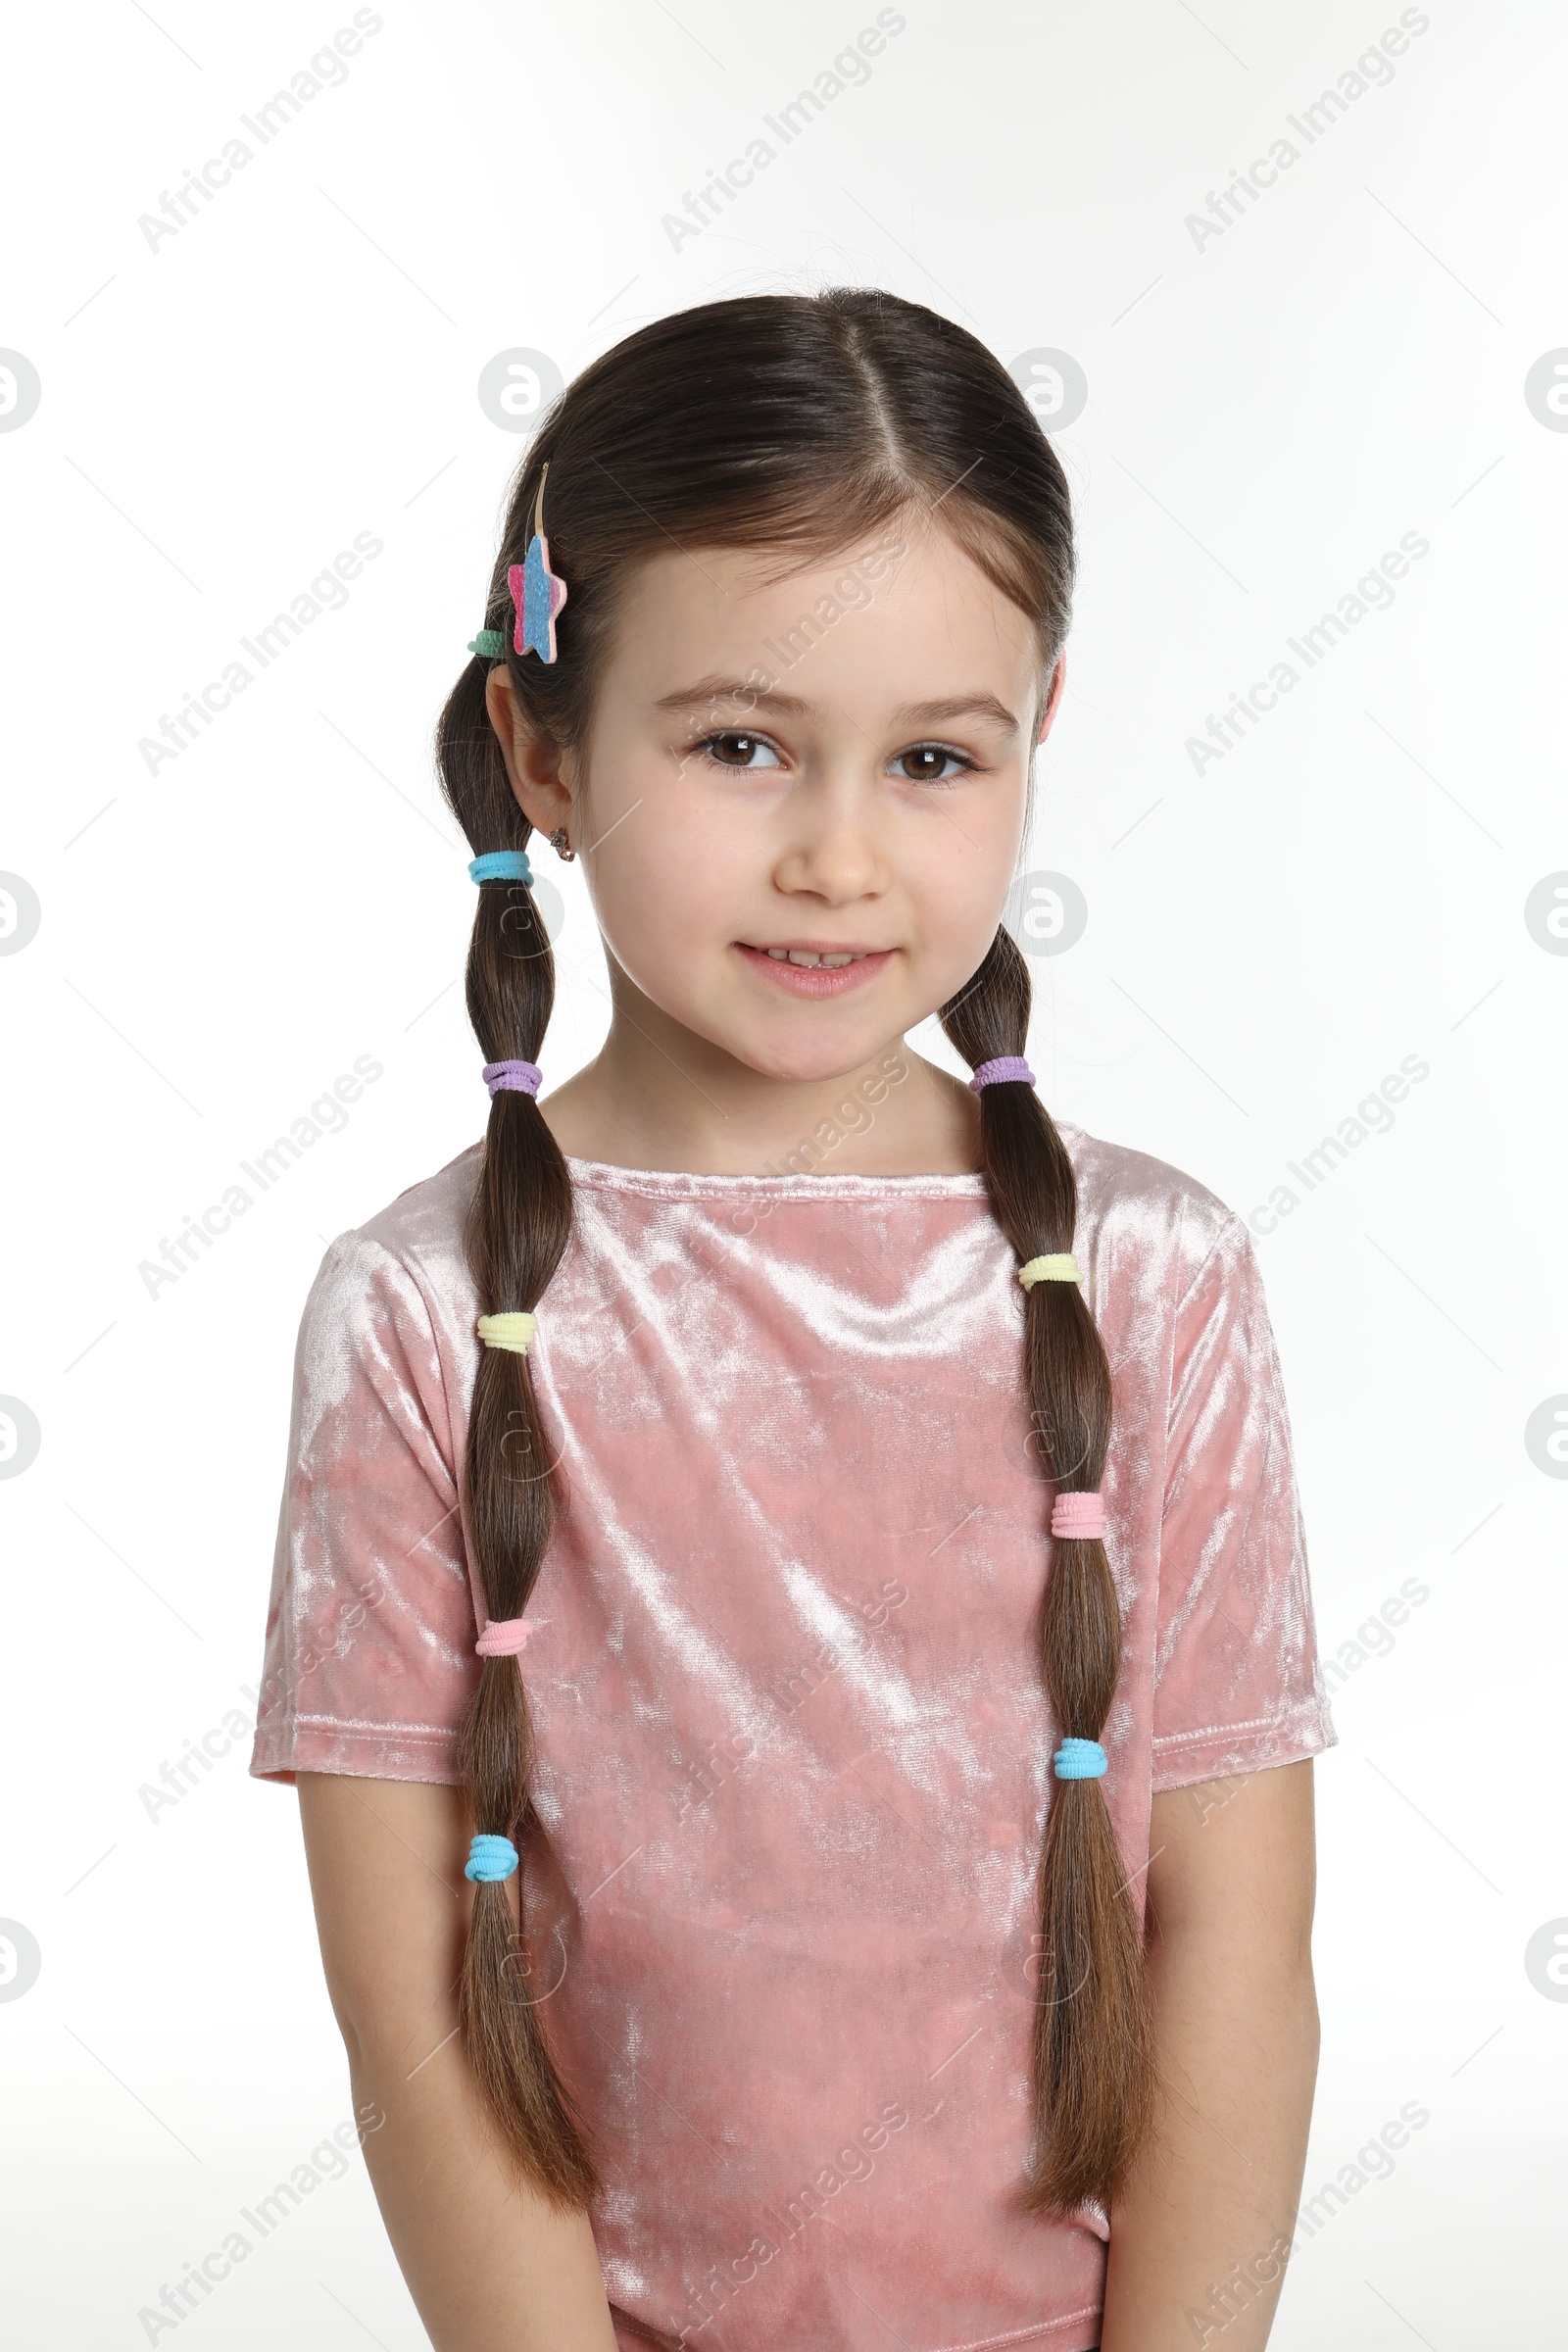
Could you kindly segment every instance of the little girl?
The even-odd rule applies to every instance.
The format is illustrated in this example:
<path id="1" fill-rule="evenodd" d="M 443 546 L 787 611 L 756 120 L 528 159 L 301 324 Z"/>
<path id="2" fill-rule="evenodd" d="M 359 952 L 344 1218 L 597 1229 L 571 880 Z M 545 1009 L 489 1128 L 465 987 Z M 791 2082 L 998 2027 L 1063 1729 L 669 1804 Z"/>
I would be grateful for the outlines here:
<path id="1" fill-rule="evenodd" d="M 1330 1745 L 1280 1370 L 1247 1230 L 1207 1189 L 1163 1162 L 1052 1120 L 1026 1063 L 1030 979 L 1001 917 L 1028 823 L 1032 753 L 1059 709 L 1074 560 L 1064 476 L 1027 402 L 973 336 L 890 294 L 716 302 L 636 332 L 570 384 L 526 454 L 479 633 L 439 728 L 443 787 L 475 856 L 467 1002 L 491 1097 L 486 1138 L 330 1247 L 305 1308 L 253 1773 L 298 1786 L 325 1971 L 386 2228 L 436 2352 L 602 2352 L 650 2344 L 723 2352 L 966 2352 L 1038 2343 L 1059 2352 L 1262 2346 L 1291 2246 L 1316 2062 L 1311 1754 Z M 608 956 L 613 1018 L 596 1061 L 540 1099 L 555 970 L 526 854 L 533 833 L 583 864 Z M 904 1043 L 934 1012 L 973 1076 L 965 1086 Z"/>

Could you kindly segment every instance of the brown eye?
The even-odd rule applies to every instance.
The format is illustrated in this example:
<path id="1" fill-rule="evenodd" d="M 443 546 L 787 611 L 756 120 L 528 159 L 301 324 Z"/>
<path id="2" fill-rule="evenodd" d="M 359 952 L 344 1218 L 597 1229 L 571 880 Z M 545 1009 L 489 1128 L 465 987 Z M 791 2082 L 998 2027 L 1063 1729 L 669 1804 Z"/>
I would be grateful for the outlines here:
<path id="1" fill-rule="evenodd" d="M 897 757 L 894 765 L 905 779 L 920 783 L 949 782 L 954 774 L 964 772 L 967 763 L 958 756 L 941 746 L 917 746 Z"/>
<path id="2" fill-rule="evenodd" d="M 702 747 L 715 763 L 742 770 L 782 764 L 773 747 L 762 739 L 741 731 L 725 731 L 707 738 Z"/>

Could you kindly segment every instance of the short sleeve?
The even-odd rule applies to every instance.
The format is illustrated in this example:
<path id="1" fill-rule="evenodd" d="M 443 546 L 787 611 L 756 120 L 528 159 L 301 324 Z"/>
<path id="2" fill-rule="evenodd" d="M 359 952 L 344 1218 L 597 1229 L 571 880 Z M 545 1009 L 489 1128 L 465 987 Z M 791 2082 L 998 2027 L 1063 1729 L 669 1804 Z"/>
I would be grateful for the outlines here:
<path id="1" fill-rule="evenodd" d="M 1176 1313 L 1163 1504 L 1158 1620 L 1153 1697 L 1152 1785 L 1154 1791 L 1300 1759 L 1338 1743 L 1319 1664 L 1307 1561 L 1282 1375 L 1255 1254 L 1245 1225 L 1230 1215 Z"/>
<path id="2" fill-rule="evenodd" d="M 296 1350 L 288 1462 L 279 1517 L 251 1774 L 290 1784 L 299 1770 L 456 1784 L 458 1728 L 479 1676 L 472 1600 L 461 1522 L 448 1399 L 432 1318 L 414 1273 L 379 1244 L 353 1232 L 330 1245 L 306 1302 Z"/>

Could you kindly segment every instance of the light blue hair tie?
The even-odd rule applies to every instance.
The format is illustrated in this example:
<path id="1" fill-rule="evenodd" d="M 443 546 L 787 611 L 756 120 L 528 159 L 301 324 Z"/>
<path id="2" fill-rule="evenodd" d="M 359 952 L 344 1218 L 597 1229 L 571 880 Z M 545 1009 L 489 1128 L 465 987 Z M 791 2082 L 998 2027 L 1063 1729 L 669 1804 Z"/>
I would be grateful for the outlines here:
<path id="1" fill-rule="evenodd" d="M 1106 1772 L 1108 1760 L 1104 1749 L 1098 1741 L 1077 1738 L 1066 1738 L 1055 1752 L 1054 1763 L 1055 1778 L 1066 1780 L 1077 1780 L 1101 1777 Z"/>
<path id="2" fill-rule="evenodd" d="M 510 1838 L 502 1835 L 480 1834 L 472 1838 L 469 1858 L 465 1868 L 465 1876 L 472 1881 L 487 1883 L 506 1881 L 518 1867 L 518 1851 Z"/>
<path id="3" fill-rule="evenodd" d="M 469 862 L 468 871 L 475 885 L 497 880 L 520 883 L 531 888 L 533 879 L 527 855 L 522 851 L 503 850 L 480 855 Z"/>
<path id="4" fill-rule="evenodd" d="M 505 632 L 498 630 L 485 629 L 476 633 L 475 638 L 467 642 L 467 650 L 478 657 L 494 661 L 504 659 L 507 651 Z"/>

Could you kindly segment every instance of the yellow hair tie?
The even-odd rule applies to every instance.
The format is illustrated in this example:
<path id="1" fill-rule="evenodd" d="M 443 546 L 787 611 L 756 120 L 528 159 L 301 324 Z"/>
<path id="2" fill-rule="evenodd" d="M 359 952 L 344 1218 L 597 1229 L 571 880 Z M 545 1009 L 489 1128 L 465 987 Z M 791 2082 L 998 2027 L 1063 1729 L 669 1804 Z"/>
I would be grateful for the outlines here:
<path id="1" fill-rule="evenodd" d="M 1035 1257 L 1028 1261 L 1018 1270 L 1017 1280 L 1027 1293 L 1039 1281 L 1062 1281 L 1081 1282 L 1081 1276 L 1075 1258 L 1069 1253 L 1054 1253 Z"/>
<path id="2" fill-rule="evenodd" d="M 518 1311 L 480 1316 L 476 1325 L 477 1336 L 486 1347 L 525 1355 L 536 1327 L 536 1316 L 531 1313 Z"/>

